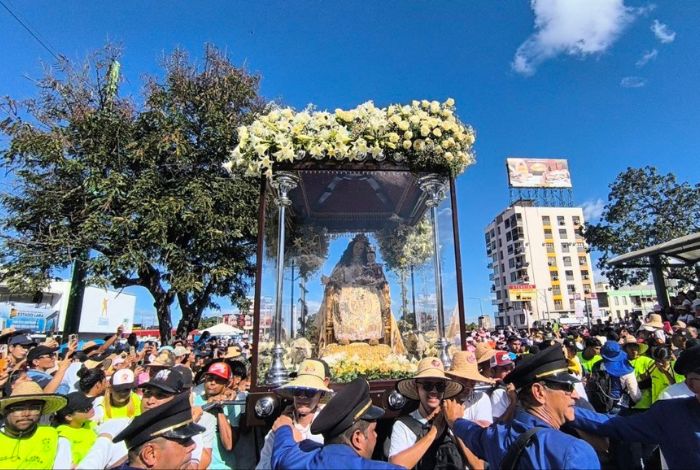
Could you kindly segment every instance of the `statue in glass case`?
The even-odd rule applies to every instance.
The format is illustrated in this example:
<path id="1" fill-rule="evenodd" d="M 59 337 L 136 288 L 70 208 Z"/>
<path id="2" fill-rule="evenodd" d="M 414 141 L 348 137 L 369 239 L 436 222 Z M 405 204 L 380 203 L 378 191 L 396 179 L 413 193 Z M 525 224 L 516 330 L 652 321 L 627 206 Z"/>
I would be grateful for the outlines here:
<path id="1" fill-rule="evenodd" d="M 381 264 L 376 262 L 376 252 L 365 235 L 361 234 L 355 236 L 343 253 L 329 277 L 322 275 L 322 281 L 325 286 L 323 302 L 319 311 L 319 350 L 330 344 L 336 343 L 344 345 L 354 342 L 367 342 L 371 345 L 384 344 L 390 346 L 393 353 L 404 354 L 405 350 L 396 321 L 391 313 L 391 303 L 389 287 Z"/>

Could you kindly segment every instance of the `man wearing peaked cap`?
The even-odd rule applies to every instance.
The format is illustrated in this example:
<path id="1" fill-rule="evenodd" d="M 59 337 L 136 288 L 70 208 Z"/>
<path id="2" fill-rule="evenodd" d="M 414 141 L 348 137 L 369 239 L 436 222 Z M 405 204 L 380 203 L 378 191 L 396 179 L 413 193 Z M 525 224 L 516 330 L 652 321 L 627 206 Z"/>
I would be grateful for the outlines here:
<path id="1" fill-rule="evenodd" d="M 170 401 L 149 410 L 137 417 L 121 432 L 114 438 L 114 442 L 125 441 L 128 451 L 128 466 L 121 468 L 182 468 L 190 460 L 192 451 L 195 445 L 192 437 L 204 431 L 203 427 L 194 423 L 188 393 L 182 393 Z"/>
<path id="2" fill-rule="evenodd" d="M 446 420 L 453 429 L 455 435 L 461 439 L 471 451 L 481 459 L 487 461 L 492 468 L 542 468 L 597 469 L 601 466 L 593 448 L 586 442 L 564 433 L 559 430 L 562 425 L 574 419 L 574 400 L 579 397 L 573 386 L 579 380 L 568 373 L 567 362 L 561 346 L 553 346 L 532 355 L 524 356 L 504 381 L 515 386 L 520 405 L 510 423 L 499 423 L 486 428 L 462 418 L 465 408 L 452 401 L 445 401 Z"/>
<path id="3" fill-rule="evenodd" d="M 361 377 L 349 383 L 331 399 L 312 424 L 311 429 L 312 434 L 322 434 L 325 442 L 323 446 L 303 440 L 301 446 L 307 446 L 304 452 L 293 438 L 292 421 L 288 416 L 282 416 L 274 422 L 275 442 L 272 454 L 272 469 L 331 469 L 335 468 L 354 469 L 398 469 L 402 468 L 386 462 L 370 460 L 376 444 L 376 421 L 384 414 L 384 410 L 373 405 L 369 393 L 369 383 Z"/>
<path id="4" fill-rule="evenodd" d="M 686 385 L 695 396 L 656 401 L 646 412 L 627 416 L 610 416 L 576 407 L 576 418 L 573 424 L 577 428 L 603 436 L 625 441 L 659 445 L 669 469 L 681 469 L 700 468 L 700 404 L 700 346 L 694 346 L 682 352 L 675 365 L 675 371 L 686 376 Z"/>

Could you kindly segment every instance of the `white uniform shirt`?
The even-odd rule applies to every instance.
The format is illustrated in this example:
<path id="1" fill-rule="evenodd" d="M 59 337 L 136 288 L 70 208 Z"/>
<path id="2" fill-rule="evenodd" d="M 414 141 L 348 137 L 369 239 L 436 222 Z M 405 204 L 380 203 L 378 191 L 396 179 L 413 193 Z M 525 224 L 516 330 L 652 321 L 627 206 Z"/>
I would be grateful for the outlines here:
<path id="1" fill-rule="evenodd" d="M 403 422 L 396 420 L 393 426 L 390 441 L 389 458 L 411 447 L 417 442 L 418 438 Z M 419 421 L 423 425 L 427 424 L 427 419 L 422 417 L 418 409 L 416 409 L 408 415 Z"/>
<path id="2" fill-rule="evenodd" d="M 487 394 L 483 392 L 475 392 L 462 403 L 465 405 L 465 410 L 463 418 L 472 421 L 482 420 L 491 423 L 493 422 L 493 417 L 491 400 Z"/>

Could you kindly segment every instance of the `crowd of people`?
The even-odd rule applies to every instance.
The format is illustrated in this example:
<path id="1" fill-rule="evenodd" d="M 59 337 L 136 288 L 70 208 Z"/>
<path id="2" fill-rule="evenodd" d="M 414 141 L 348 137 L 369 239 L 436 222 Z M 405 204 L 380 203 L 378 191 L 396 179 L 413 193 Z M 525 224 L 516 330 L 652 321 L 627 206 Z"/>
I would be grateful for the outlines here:
<path id="1" fill-rule="evenodd" d="M 524 332 L 509 328 L 469 331 L 466 350 L 453 351 L 449 368 L 436 356 L 419 359 L 414 376 L 397 381 L 394 389 L 407 400 L 401 411 L 380 408 L 364 377 L 336 387 L 329 366 L 320 358 L 306 358 L 286 383 L 273 390 L 282 405 L 270 429 L 250 431 L 245 414 L 250 372 L 250 344 L 203 337 L 193 344 L 178 340 L 168 345 L 137 341 L 134 335 L 124 338 L 121 330 L 101 341 L 82 341 L 74 336 L 62 347 L 52 338 L 39 343 L 25 331 L 2 330 L 0 341 L 7 350 L 0 369 L 2 427 L 0 433 L 0 468 L 106 469 L 111 468 L 265 469 L 382 468 L 431 469 L 528 468 L 700 468 L 700 344 L 696 335 L 700 326 L 700 300 L 691 292 L 676 299 L 673 309 L 660 309 L 616 323 L 599 321 L 589 327 L 565 327 L 554 323 Z"/>

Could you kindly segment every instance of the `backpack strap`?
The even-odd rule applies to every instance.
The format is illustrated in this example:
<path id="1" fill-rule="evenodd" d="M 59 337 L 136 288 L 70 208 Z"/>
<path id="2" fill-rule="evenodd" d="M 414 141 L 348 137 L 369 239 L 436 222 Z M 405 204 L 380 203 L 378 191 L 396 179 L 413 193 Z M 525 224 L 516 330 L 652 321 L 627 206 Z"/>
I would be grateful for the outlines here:
<path id="1" fill-rule="evenodd" d="M 545 428 L 541 427 L 533 427 L 520 434 L 514 443 L 510 447 L 500 465 L 500 470 L 514 470 L 519 460 L 522 453 L 536 435 L 536 433 Z"/>
<path id="2" fill-rule="evenodd" d="M 403 415 L 398 418 L 398 420 L 408 427 L 411 432 L 415 434 L 417 438 L 421 438 L 424 434 L 424 430 L 426 429 L 425 425 L 416 419 L 409 415 Z"/>

